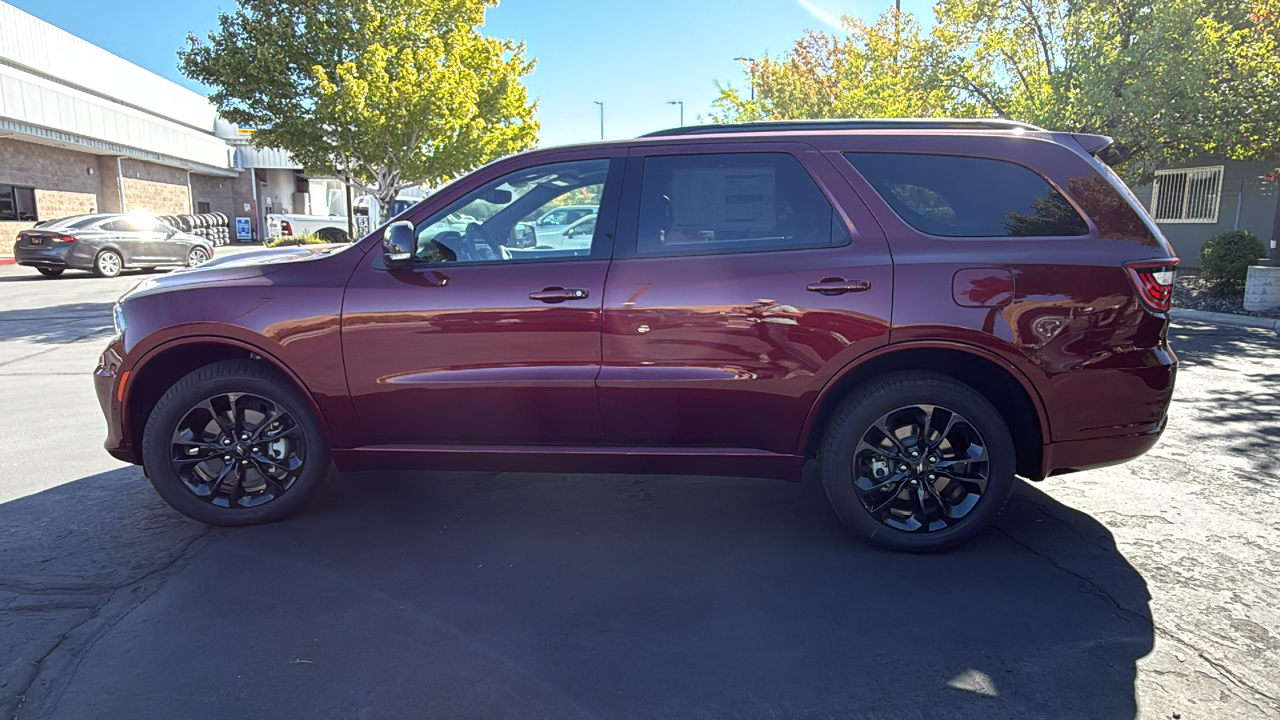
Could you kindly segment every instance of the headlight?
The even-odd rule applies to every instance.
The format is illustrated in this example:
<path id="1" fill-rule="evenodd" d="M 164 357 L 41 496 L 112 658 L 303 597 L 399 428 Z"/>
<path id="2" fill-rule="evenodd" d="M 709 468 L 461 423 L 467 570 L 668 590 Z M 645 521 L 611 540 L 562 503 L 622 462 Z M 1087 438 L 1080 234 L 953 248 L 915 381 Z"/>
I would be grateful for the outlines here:
<path id="1" fill-rule="evenodd" d="M 117 302 L 113 307 L 113 319 L 114 329 L 117 336 L 123 336 L 126 329 L 126 323 L 121 304 Z"/>

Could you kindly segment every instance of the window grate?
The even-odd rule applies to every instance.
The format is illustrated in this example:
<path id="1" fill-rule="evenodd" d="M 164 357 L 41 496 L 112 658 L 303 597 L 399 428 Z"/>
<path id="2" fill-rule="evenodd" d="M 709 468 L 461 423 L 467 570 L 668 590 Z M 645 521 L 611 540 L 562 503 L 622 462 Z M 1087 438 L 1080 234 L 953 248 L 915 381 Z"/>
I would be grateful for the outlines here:
<path id="1" fill-rule="evenodd" d="M 1224 166 L 1204 167 L 1157 171 L 1153 189 L 1151 207 L 1154 220 L 1163 223 L 1217 223 L 1218 217 Z"/>

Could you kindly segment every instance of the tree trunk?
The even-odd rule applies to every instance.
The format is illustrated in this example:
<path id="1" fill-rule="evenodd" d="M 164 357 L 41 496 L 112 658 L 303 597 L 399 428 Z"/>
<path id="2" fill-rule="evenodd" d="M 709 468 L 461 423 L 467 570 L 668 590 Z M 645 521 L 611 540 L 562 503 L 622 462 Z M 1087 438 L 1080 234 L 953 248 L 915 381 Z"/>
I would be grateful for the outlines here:
<path id="1" fill-rule="evenodd" d="M 378 192 L 375 196 L 379 205 L 379 213 L 380 223 L 384 224 L 392 218 L 392 211 L 394 202 L 399 191 L 391 187 L 388 195 L 388 189 L 380 188 Z"/>

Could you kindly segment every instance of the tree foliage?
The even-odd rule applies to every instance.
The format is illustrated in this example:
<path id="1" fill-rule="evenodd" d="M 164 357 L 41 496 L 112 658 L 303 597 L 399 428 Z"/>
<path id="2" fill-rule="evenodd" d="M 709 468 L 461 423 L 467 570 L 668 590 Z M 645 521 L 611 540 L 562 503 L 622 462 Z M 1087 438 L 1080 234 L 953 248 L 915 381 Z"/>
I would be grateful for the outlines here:
<path id="1" fill-rule="evenodd" d="M 523 79 L 533 71 L 534 61 L 525 57 L 525 44 L 482 35 L 485 10 L 497 0 L 240 0 L 237 11 L 219 14 L 219 28 L 204 41 L 189 35 L 189 47 L 179 52 L 182 72 L 214 89 L 210 98 L 228 121 L 255 128 L 254 145 L 286 150 L 312 175 L 332 175 L 378 199 L 385 217 L 398 191 L 416 185 L 437 185 L 493 159 L 533 146 L 539 127 Z"/>
<path id="2" fill-rule="evenodd" d="M 714 121 L 840 117 L 998 117 L 1021 120 L 1053 129 L 1109 135 L 1117 140 L 1111 161 L 1133 179 L 1145 170 L 1205 153 L 1245 160 L 1273 156 L 1280 140 L 1280 0 L 939 0 L 934 8 L 936 22 L 927 34 L 910 14 L 889 10 L 870 26 L 846 16 L 844 36 L 810 31 L 786 54 L 747 63 L 746 72 L 756 94 L 753 101 L 736 88 L 720 83 Z"/>

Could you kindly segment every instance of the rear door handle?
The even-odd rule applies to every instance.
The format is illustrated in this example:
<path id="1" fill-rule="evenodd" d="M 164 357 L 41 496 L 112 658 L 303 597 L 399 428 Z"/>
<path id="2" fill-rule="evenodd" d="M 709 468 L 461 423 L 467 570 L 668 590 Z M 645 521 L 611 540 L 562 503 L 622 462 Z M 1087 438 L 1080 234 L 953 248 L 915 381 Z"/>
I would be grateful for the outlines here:
<path id="1" fill-rule="evenodd" d="M 846 280 L 842 278 L 824 278 L 822 281 L 808 284 L 806 289 L 811 292 L 816 292 L 824 295 L 831 296 L 854 292 L 862 292 L 870 290 L 871 282 L 862 280 Z"/>
<path id="2" fill-rule="evenodd" d="M 570 300 L 577 300 L 589 298 L 589 292 L 585 289 L 567 289 L 559 287 L 547 287 L 541 291 L 531 292 L 529 295 L 530 299 L 541 301 L 547 303 L 558 303 Z"/>

